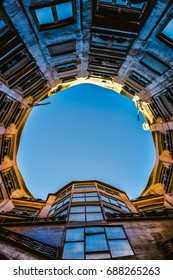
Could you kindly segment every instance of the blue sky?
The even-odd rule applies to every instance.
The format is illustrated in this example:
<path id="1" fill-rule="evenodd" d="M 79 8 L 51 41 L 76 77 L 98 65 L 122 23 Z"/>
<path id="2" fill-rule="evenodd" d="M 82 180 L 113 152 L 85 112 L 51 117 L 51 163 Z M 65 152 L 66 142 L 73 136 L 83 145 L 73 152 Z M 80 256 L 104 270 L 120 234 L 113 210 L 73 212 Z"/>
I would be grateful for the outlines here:
<path id="1" fill-rule="evenodd" d="M 155 161 L 155 150 L 151 132 L 143 130 L 142 124 L 146 121 L 140 113 L 140 121 L 137 121 L 137 111 L 134 103 L 129 99 L 113 91 L 90 84 L 81 84 L 62 91 L 47 99 L 46 101 L 50 101 L 51 105 L 34 107 L 27 121 L 22 134 L 17 159 L 18 165 L 30 192 L 37 198 L 46 199 L 48 192 L 55 192 L 66 184 L 74 180 L 99 180 L 124 190 L 130 198 L 134 198 L 138 197 L 146 185 Z"/>

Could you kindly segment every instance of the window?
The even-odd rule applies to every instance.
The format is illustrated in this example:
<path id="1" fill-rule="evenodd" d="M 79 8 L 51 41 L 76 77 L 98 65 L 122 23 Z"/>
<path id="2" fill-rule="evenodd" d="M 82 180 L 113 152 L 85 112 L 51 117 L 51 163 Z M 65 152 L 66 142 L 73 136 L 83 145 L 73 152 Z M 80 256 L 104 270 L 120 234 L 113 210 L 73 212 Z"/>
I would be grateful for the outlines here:
<path id="1" fill-rule="evenodd" d="M 127 83 L 125 83 L 123 87 L 123 89 L 124 89 L 130 93 L 130 94 L 134 95 L 140 91 L 136 89 L 129 84 Z"/>
<path id="2" fill-rule="evenodd" d="M 51 207 L 51 209 L 49 215 L 52 215 L 53 214 L 62 207 L 68 203 L 69 203 L 70 199 L 70 196 L 67 196 L 67 197 L 59 201 Z"/>
<path id="3" fill-rule="evenodd" d="M 47 4 L 38 6 L 37 8 L 31 7 L 30 9 L 39 30 L 43 30 L 50 29 L 58 27 L 62 27 L 71 24 L 75 22 L 75 15 L 74 17 L 75 11 L 75 5 L 74 1 L 65 0 L 60 3 L 58 2 L 60 1 L 55 1 L 52 3 Z"/>
<path id="4" fill-rule="evenodd" d="M 87 190 L 95 190 L 96 189 L 95 185 L 75 185 L 74 188 L 74 190 L 78 190 L 76 191 L 82 190 L 80 191 Z"/>
<path id="5" fill-rule="evenodd" d="M 136 82 L 141 85 L 145 87 L 150 83 L 149 80 L 148 80 L 144 77 L 138 73 L 134 71 L 133 71 L 129 77 Z"/>
<path id="6" fill-rule="evenodd" d="M 6 26 L 4 21 L 1 19 L 0 20 L 0 31 Z"/>
<path id="7" fill-rule="evenodd" d="M 74 40 L 70 41 L 68 41 L 53 45 L 47 46 L 48 50 L 49 50 L 50 56 L 56 56 L 63 55 L 73 52 L 77 51 L 76 50 L 76 41 Z"/>
<path id="8" fill-rule="evenodd" d="M 89 227 L 73 228 L 67 229 L 65 240 L 63 253 L 62 258 L 63 259 L 108 259 L 126 256 L 134 255 L 133 251 L 130 245 L 122 226 L 110 227 L 97 226 L 95 227 Z"/>
<path id="9" fill-rule="evenodd" d="M 163 75 L 166 71 L 170 69 L 170 66 L 156 57 L 154 55 L 147 52 L 143 57 L 140 62 L 142 64 L 152 71 L 159 75 Z"/>
<path id="10" fill-rule="evenodd" d="M 89 192 L 87 193 L 74 193 L 73 195 L 72 202 L 83 202 L 87 201 L 85 202 L 92 201 L 98 201 L 99 199 L 98 200 L 98 196 L 97 192 L 93 192 L 89 193 Z"/>
<path id="11" fill-rule="evenodd" d="M 72 206 L 70 210 L 69 219 L 69 221 L 76 221 L 81 222 L 88 221 L 86 222 L 94 221 L 98 221 L 103 220 L 103 215 L 102 215 L 100 206 L 91 206 L 87 205 L 89 206 Z"/>
<path id="12" fill-rule="evenodd" d="M 118 192 L 117 192 L 113 190 L 108 189 L 100 185 L 98 185 L 98 189 L 106 192 L 116 196 L 121 197 Z"/>
<path id="13" fill-rule="evenodd" d="M 112 197 L 101 194 L 101 197 L 102 201 L 108 203 L 112 205 L 120 208 L 125 212 L 130 212 L 125 203 L 124 202 L 117 199 L 113 199 Z"/>
<path id="14" fill-rule="evenodd" d="M 77 67 L 77 63 L 72 61 L 72 62 L 67 63 L 63 64 L 62 64 L 55 66 L 56 71 L 59 72 L 63 72 L 71 70 L 76 68 Z"/>
<path id="15" fill-rule="evenodd" d="M 131 1 L 127 0 L 99 0 L 99 3 L 104 3 L 120 6 L 125 7 L 138 9 L 142 9 L 146 1 L 145 1 L 138 3 L 131 3 Z"/>
<path id="16" fill-rule="evenodd" d="M 165 43 L 172 47 L 173 47 L 173 16 L 171 16 L 165 23 L 157 35 L 159 39 L 160 39 Z"/>

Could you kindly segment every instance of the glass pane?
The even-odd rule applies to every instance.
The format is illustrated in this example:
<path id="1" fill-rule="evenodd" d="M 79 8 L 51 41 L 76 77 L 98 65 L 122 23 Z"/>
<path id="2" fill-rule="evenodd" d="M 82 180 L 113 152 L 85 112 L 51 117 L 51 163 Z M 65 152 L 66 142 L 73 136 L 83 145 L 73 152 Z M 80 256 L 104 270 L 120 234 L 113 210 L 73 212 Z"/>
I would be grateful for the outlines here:
<path id="1" fill-rule="evenodd" d="M 161 61 L 158 61 L 153 57 L 148 54 L 146 54 L 145 57 L 143 57 L 142 61 L 145 65 L 149 67 L 160 74 L 163 74 L 167 69 L 168 71 L 168 67 L 160 62 Z"/>
<path id="2" fill-rule="evenodd" d="M 91 192 L 90 193 L 86 193 L 84 194 L 88 197 L 91 196 L 97 196 L 97 192 Z"/>
<path id="3" fill-rule="evenodd" d="M 85 212 L 85 207 L 83 206 L 73 206 L 72 208 L 71 206 L 70 213 L 78 213 Z"/>
<path id="4" fill-rule="evenodd" d="M 101 210 L 100 206 L 86 206 L 86 212 L 101 212 Z"/>
<path id="5" fill-rule="evenodd" d="M 172 40 L 173 40 L 173 19 L 170 20 L 172 21 L 170 21 L 162 32 L 163 34 Z"/>
<path id="6" fill-rule="evenodd" d="M 86 216 L 87 222 L 92 221 L 98 221 L 103 220 L 103 218 L 102 213 L 87 213 Z"/>
<path id="7" fill-rule="evenodd" d="M 81 186 L 75 186 L 74 189 L 80 190 L 84 190 L 84 187 L 80 185 Z"/>
<path id="8" fill-rule="evenodd" d="M 74 192 L 73 197 L 84 197 L 84 194 L 82 193 L 75 193 Z"/>
<path id="9" fill-rule="evenodd" d="M 98 197 L 86 197 L 86 201 L 98 201 L 99 200 Z"/>
<path id="10" fill-rule="evenodd" d="M 112 205 L 114 205 L 118 207 L 119 207 L 119 205 L 117 201 L 113 199 L 110 199 Z"/>
<path id="11" fill-rule="evenodd" d="M 125 256 L 134 255 L 134 254 L 128 241 L 129 240 L 112 240 L 108 241 L 110 248 L 110 252 L 111 250 L 112 257 L 118 257 Z"/>
<path id="12" fill-rule="evenodd" d="M 57 209 L 58 209 L 63 206 L 63 202 L 61 202 L 57 205 Z"/>
<path id="13" fill-rule="evenodd" d="M 112 213 L 113 214 L 117 212 L 118 214 L 118 212 L 108 208 L 104 207 L 105 212 L 108 213 Z"/>
<path id="14" fill-rule="evenodd" d="M 67 229 L 66 236 L 66 237 L 65 241 L 83 241 L 84 239 L 84 228 L 74 228 L 70 229 Z"/>
<path id="15" fill-rule="evenodd" d="M 4 21 L 0 19 L 0 29 L 2 29 L 5 25 Z"/>
<path id="16" fill-rule="evenodd" d="M 130 211 L 127 207 L 123 206 L 121 206 L 121 209 L 126 212 L 130 212 Z"/>
<path id="17" fill-rule="evenodd" d="M 103 259 L 110 259 L 111 257 L 109 253 L 96 253 L 92 254 L 86 254 L 86 258 L 87 260 L 96 259 L 96 260 Z"/>
<path id="18" fill-rule="evenodd" d="M 85 221 L 85 214 L 70 214 L 69 217 L 69 221 Z"/>
<path id="19" fill-rule="evenodd" d="M 122 227 L 108 227 L 104 228 L 106 229 L 107 238 L 110 239 L 125 238 L 126 238 L 126 236 Z"/>
<path id="20" fill-rule="evenodd" d="M 85 200 L 85 198 L 83 197 L 77 197 L 79 198 L 74 198 L 73 197 L 72 202 L 84 202 Z"/>
<path id="21" fill-rule="evenodd" d="M 109 199 L 105 196 L 101 195 L 102 200 L 106 202 L 110 203 Z"/>
<path id="22" fill-rule="evenodd" d="M 116 0 L 116 4 L 120 5 L 125 6 L 128 4 L 128 1 L 122 0 Z"/>
<path id="23" fill-rule="evenodd" d="M 126 204 L 122 201 L 118 200 L 119 204 L 126 207 Z"/>
<path id="24" fill-rule="evenodd" d="M 100 0 L 100 2 L 112 3 L 112 0 Z"/>
<path id="25" fill-rule="evenodd" d="M 51 7 L 43 7 L 45 8 L 36 9 L 35 11 L 39 24 L 46 24 L 53 23 L 54 21 L 54 20 Z"/>
<path id="26" fill-rule="evenodd" d="M 72 243 L 65 243 L 62 259 L 84 259 L 84 242 L 74 242 Z"/>
<path id="27" fill-rule="evenodd" d="M 97 235 L 92 235 L 86 236 L 86 252 L 93 252 L 100 251 L 104 251 L 108 250 L 108 248 L 106 240 L 105 234 L 95 234 Z"/>
<path id="28" fill-rule="evenodd" d="M 56 5 L 56 8 L 58 16 L 58 20 L 60 21 L 66 19 L 67 19 L 73 16 L 72 2 L 67 2 L 65 3 L 64 3 Z"/>
<path id="29" fill-rule="evenodd" d="M 63 204 L 65 204 L 69 202 L 70 201 L 70 197 L 67 198 L 63 200 Z"/>
<path id="30" fill-rule="evenodd" d="M 144 3 L 144 2 L 140 3 L 132 3 L 131 6 L 132 8 L 136 8 L 141 9 L 143 7 Z"/>
<path id="31" fill-rule="evenodd" d="M 100 233 L 104 232 L 104 228 L 102 227 L 97 227 L 93 226 L 95 227 L 86 227 L 85 230 L 86 235 L 88 233 L 96 233 L 100 232 Z"/>
<path id="32" fill-rule="evenodd" d="M 94 190 L 95 188 L 95 186 L 85 186 L 85 190 Z"/>

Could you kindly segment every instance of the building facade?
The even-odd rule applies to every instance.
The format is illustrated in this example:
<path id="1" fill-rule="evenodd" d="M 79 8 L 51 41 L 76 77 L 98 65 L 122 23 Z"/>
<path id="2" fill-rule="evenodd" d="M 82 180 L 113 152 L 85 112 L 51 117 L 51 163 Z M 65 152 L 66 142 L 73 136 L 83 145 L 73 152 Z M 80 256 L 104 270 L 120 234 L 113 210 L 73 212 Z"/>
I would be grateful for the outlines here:
<path id="1" fill-rule="evenodd" d="M 0 252 L 3 258 L 30 259 L 39 258 L 70 259 L 71 247 L 76 253 L 76 258 L 86 259 L 91 258 L 160 259 L 171 258 L 173 253 L 172 242 L 173 235 L 171 231 L 172 221 L 171 210 L 173 206 L 173 5 L 172 0 L 90 0 L 3 0 L 0 5 L 0 57 L 1 61 L 0 68 L 0 198 L 1 238 Z M 89 183 L 81 182 L 85 187 L 79 187 L 80 183 L 72 183 L 62 188 L 63 200 L 58 197 L 61 191 L 56 194 L 49 194 L 46 201 L 36 200 L 26 186 L 16 162 L 16 157 L 22 131 L 31 110 L 43 100 L 63 89 L 85 82 L 89 82 L 112 90 L 128 97 L 136 104 L 137 110 L 142 112 L 146 120 L 143 126 L 145 130 L 151 130 L 156 150 L 156 162 L 147 184 L 140 197 L 131 202 L 123 192 L 105 184 L 94 181 Z M 95 240 L 100 240 L 100 246 L 94 248 Z M 75 237 L 80 239 L 74 239 L 70 232 L 76 232 Z M 87 189 L 87 184 L 95 189 Z M 23 240 L 18 248 L 19 239 Z M 152 250 L 147 250 L 150 243 Z M 36 233 L 40 232 L 39 238 Z"/>

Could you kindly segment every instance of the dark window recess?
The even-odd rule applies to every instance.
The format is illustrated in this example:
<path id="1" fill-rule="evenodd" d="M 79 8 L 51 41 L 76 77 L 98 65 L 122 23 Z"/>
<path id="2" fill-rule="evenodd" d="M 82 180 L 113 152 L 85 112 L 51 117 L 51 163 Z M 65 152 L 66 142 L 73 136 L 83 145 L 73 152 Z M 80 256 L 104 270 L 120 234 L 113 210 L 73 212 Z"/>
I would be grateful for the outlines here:
<path id="1" fill-rule="evenodd" d="M 23 51 L 21 51 L 7 61 L 0 67 L 0 71 L 2 74 L 8 71 L 10 68 L 15 67 L 16 63 L 17 64 L 27 56 L 25 52 Z"/>
<path id="2" fill-rule="evenodd" d="M 140 91 L 136 89 L 129 84 L 127 83 L 126 82 L 123 86 L 123 89 L 127 91 L 131 94 L 134 95 Z"/>
<path id="3" fill-rule="evenodd" d="M 39 70 L 35 71 L 34 72 L 27 75 L 20 80 L 15 87 L 21 91 L 24 91 L 28 89 L 29 88 L 38 81 L 40 80 L 44 80 L 42 76 L 38 71 Z"/>
<path id="4" fill-rule="evenodd" d="M 169 17 L 167 21 L 165 23 L 160 30 L 157 35 L 159 39 L 160 39 L 166 44 L 171 47 L 173 47 L 173 16 Z"/>
<path id="5" fill-rule="evenodd" d="M 3 195 L 1 189 L 1 183 L 0 186 L 0 201 L 4 200 L 3 199 Z"/>
<path id="6" fill-rule="evenodd" d="M 145 2 L 146 1 L 138 1 L 141 3 L 130 3 L 133 1 L 125 0 L 99 0 L 97 1 L 101 4 L 108 4 L 113 6 L 117 6 L 124 7 L 132 9 L 139 9 L 139 10 L 143 9 Z"/>
<path id="7" fill-rule="evenodd" d="M 11 212 L 18 215 L 33 216 L 35 216 L 39 209 L 37 208 L 21 206 L 15 206 L 17 207 L 13 208 Z"/>
<path id="8" fill-rule="evenodd" d="M 9 196 L 11 195 L 12 191 L 14 191 L 16 188 L 14 181 L 13 175 L 11 171 L 9 171 L 4 174 L 2 174 L 2 176 L 3 182 L 8 194 L 9 194 Z"/>
<path id="9" fill-rule="evenodd" d="M 155 119 L 156 119 L 160 118 L 165 119 L 164 115 L 158 106 L 153 102 L 148 105 L 148 106 Z"/>
<path id="10" fill-rule="evenodd" d="M 166 131 L 166 132 L 161 133 L 161 138 L 162 148 L 163 150 L 167 150 L 173 154 L 172 145 L 171 137 L 171 133 L 170 131 Z"/>
<path id="11" fill-rule="evenodd" d="M 49 50 L 50 56 L 58 56 L 63 55 L 77 51 L 76 50 L 76 40 L 71 40 L 73 41 L 68 41 L 53 45 L 47 46 L 48 50 Z"/>
<path id="12" fill-rule="evenodd" d="M 7 99 L 5 94 L 1 92 L 0 93 L 0 123 L 3 123 L 5 126 L 8 120 L 8 113 L 10 113 L 11 107 L 12 109 L 13 101 L 8 99 Z"/>
<path id="13" fill-rule="evenodd" d="M 47 85 L 47 81 L 43 81 L 41 84 L 41 85 L 36 86 L 36 87 L 27 93 L 24 93 L 23 96 L 25 98 L 30 96 L 35 97 L 39 95 L 39 94 L 48 89 Z"/>
<path id="14" fill-rule="evenodd" d="M 126 52 L 129 48 L 132 42 L 133 42 L 133 38 L 126 37 L 122 36 L 113 35 L 94 33 L 92 33 L 91 46 L 94 47 L 101 48 L 105 48 L 120 51 L 124 51 Z"/>
<path id="15" fill-rule="evenodd" d="M 57 72 L 63 72 L 68 71 L 74 69 L 78 68 L 77 67 L 77 63 L 73 61 L 71 62 L 69 62 L 64 64 L 56 65 L 55 68 Z"/>
<path id="16" fill-rule="evenodd" d="M 159 95 L 159 96 L 156 98 L 160 100 L 161 104 L 163 106 L 163 110 L 165 108 L 170 117 L 173 117 L 173 93 L 169 92 L 169 90 L 166 90 L 166 91 Z"/>
<path id="17" fill-rule="evenodd" d="M 75 81 L 77 78 L 77 72 L 76 75 L 64 77 L 60 78 L 64 84 L 65 83 Z"/>
<path id="18" fill-rule="evenodd" d="M 147 52 L 140 61 L 141 64 L 145 66 L 150 70 L 159 75 L 163 75 L 164 73 L 170 69 L 170 66 L 166 63 L 163 61 L 162 61 L 152 54 Z"/>
<path id="19" fill-rule="evenodd" d="M 10 158 L 11 144 L 12 141 L 10 140 L 12 139 L 11 137 L 3 136 L 2 141 L 1 156 L 3 160 L 5 156 L 9 156 Z"/>
<path id="20" fill-rule="evenodd" d="M 170 239 L 164 242 L 159 242 L 157 243 L 161 251 L 164 255 L 166 258 L 167 259 L 172 260 L 173 258 L 173 238 Z"/>
<path id="21" fill-rule="evenodd" d="M 17 107 L 10 119 L 9 118 L 8 124 L 12 123 L 17 124 L 18 121 L 22 114 L 24 110 L 23 108 L 19 107 Z"/>
<path id="22" fill-rule="evenodd" d="M 133 71 L 129 77 L 130 78 L 136 82 L 140 85 L 144 87 L 145 87 L 151 82 L 148 80 L 144 77 L 138 73 L 134 71 Z"/>
<path id="23" fill-rule="evenodd" d="M 43 30 L 61 27 L 72 24 L 75 22 L 75 1 L 73 0 L 71 1 L 67 0 L 66 0 L 59 1 L 55 1 L 52 3 L 48 3 L 37 5 L 37 7 L 30 7 L 31 12 L 38 28 L 40 31 Z"/>
<path id="24" fill-rule="evenodd" d="M 159 183 L 160 183 L 164 184 L 164 188 L 166 192 L 168 192 L 169 186 L 171 179 L 172 172 L 172 168 L 171 166 L 169 167 L 162 166 L 162 170 L 161 168 Z"/>

